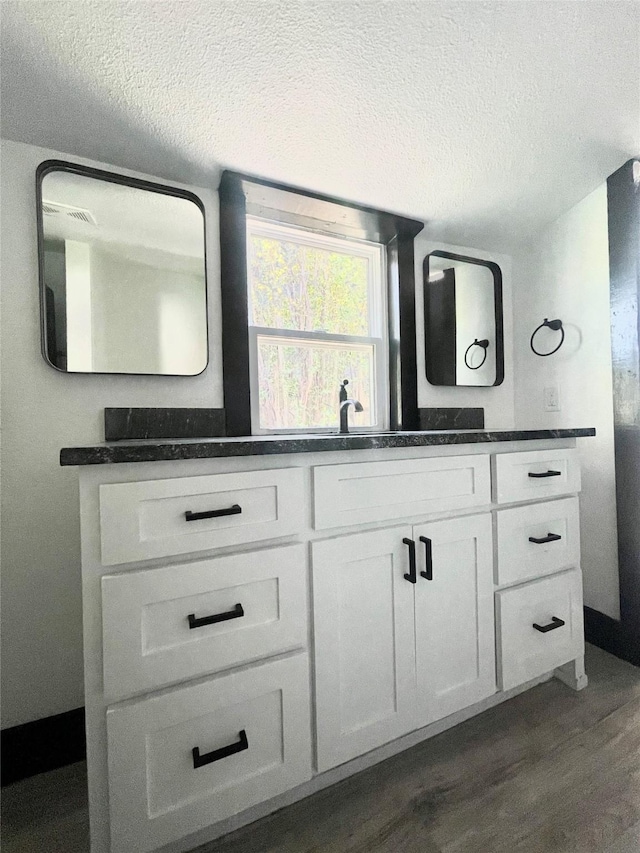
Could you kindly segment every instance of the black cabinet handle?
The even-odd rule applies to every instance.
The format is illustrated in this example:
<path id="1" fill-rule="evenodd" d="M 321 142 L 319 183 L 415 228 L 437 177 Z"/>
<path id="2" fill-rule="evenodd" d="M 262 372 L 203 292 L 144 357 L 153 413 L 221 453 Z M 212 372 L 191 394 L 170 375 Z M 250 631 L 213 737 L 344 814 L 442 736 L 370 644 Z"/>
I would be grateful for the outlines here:
<path id="1" fill-rule="evenodd" d="M 189 628 L 192 629 L 208 625 L 226 621 L 244 616 L 244 611 L 242 605 L 239 603 L 235 605 L 233 610 L 222 613 L 199 618 L 196 618 L 194 613 L 188 615 Z"/>
<path id="2" fill-rule="evenodd" d="M 235 504 L 230 507 L 222 509 L 202 512 L 197 512 L 185 511 L 185 520 L 188 522 L 204 519 L 240 514 L 243 511 L 240 505 Z"/>
<path id="3" fill-rule="evenodd" d="M 543 626 L 533 623 L 533 628 L 538 631 L 542 633 L 546 633 L 561 627 L 565 625 L 565 622 L 561 619 L 554 616 L 549 624 Z"/>
<path id="4" fill-rule="evenodd" d="M 528 475 L 529 478 L 545 478 L 559 476 L 563 475 L 561 471 L 552 470 L 548 470 L 548 471 L 540 473 L 535 473 L 529 472 Z"/>
<path id="5" fill-rule="evenodd" d="M 205 754 L 201 755 L 198 747 L 192 748 L 193 764 L 194 769 L 201 767 L 248 749 L 248 742 L 246 732 L 243 728 L 238 734 L 239 740 L 235 743 L 221 748 Z"/>
<path id="6" fill-rule="evenodd" d="M 528 538 L 529 542 L 537 544 L 544 544 L 550 542 L 562 540 L 562 536 L 558 534 L 548 533 L 546 537 L 541 538 L 531 537 Z"/>
<path id="7" fill-rule="evenodd" d="M 417 579 L 416 561 L 415 542 L 411 539 L 407 538 L 403 538 L 403 543 L 407 545 L 409 549 L 409 573 L 404 573 L 404 579 L 416 585 Z"/>
<path id="8" fill-rule="evenodd" d="M 425 546 L 425 561 L 426 571 L 420 573 L 422 577 L 429 581 L 433 580 L 432 550 L 432 541 L 428 538 L 420 535 L 419 539 Z"/>

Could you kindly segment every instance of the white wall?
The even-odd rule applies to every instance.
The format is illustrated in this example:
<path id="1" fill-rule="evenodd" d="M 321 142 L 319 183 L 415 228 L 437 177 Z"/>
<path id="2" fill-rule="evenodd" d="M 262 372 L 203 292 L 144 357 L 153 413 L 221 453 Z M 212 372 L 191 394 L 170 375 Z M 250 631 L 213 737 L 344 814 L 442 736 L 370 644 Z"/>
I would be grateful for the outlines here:
<path id="1" fill-rule="evenodd" d="M 585 604 L 614 618 L 619 618 L 619 602 L 613 424 L 609 288 L 607 204 L 605 183 L 548 227 L 532 244 L 529 250 L 514 258 L 515 367 L 516 371 L 515 408 L 516 426 L 524 428 L 548 427 L 596 426 L 597 437 L 579 440 L 584 486 L 581 497 L 581 533 Z M 555 355 L 545 358 L 534 356 L 529 347 L 530 334 L 545 319 L 562 318 L 566 332 L 565 344 Z M 555 385 L 559 388 L 561 411 L 545 412 L 543 405 L 543 388 Z M 536 348 L 543 351 L 557 342 L 559 333 L 536 336 Z"/>
<path id="2" fill-rule="evenodd" d="M 450 245 L 435 241 L 428 235 L 428 227 L 415 239 L 416 317 L 418 383 L 418 403 L 420 407 L 483 407 L 485 411 L 485 427 L 496 429 L 508 429 L 514 426 L 513 322 L 512 315 L 512 261 L 509 255 L 483 251 L 462 246 Z M 480 387 L 451 387 L 435 386 L 428 383 L 425 371 L 424 307 L 423 294 L 423 264 L 425 256 L 437 250 L 493 261 L 501 267 L 503 282 L 504 346 L 505 376 L 504 381 L 500 386 Z"/>
<path id="3" fill-rule="evenodd" d="M 202 375 L 194 377 L 66 375 L 47 366 L 40 353 L 38 270 L 36 234 L 35 169 L 41 161 L 51 158 L 73 160 L 113 171 L 112 167 L 13 142 L 1 142 L 2 289 L 2 654 L 2 727 L 8 727 L 83 705 L 80 561 L 77 470 L 58 466 L 61 447 L 103 441 L 103 410 L 105 406 L 222 406 L 220 338 L 218 213 L 216 191 L 194 189 L 206 206 L 209 291 L 210 365 Z"/>

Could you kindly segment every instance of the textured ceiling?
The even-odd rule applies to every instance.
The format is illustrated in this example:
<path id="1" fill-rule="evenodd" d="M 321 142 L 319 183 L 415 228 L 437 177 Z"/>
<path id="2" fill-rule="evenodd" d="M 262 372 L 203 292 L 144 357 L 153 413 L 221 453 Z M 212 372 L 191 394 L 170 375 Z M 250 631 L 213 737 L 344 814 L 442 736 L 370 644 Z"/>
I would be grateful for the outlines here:
<path id="1" fill-rule="evenodd" d="M 524 239 L 582 198 L 631 156 L 640 153 L 640 8 L 636 2 L 409 2 L 394 0 L 322 2 L 226 0 L 51 2 L 2 1 L 2 136 L 184 182 L 216 186 L 220 167 L 230 167 L 431 221 L 432 234 L 464 244 L 503 248 Z"/>

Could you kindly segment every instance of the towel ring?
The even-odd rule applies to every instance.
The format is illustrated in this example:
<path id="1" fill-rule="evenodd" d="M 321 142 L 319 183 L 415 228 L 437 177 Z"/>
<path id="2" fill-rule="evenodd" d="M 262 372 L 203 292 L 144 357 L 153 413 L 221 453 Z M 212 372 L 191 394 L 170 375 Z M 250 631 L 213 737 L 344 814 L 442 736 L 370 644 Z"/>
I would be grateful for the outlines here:
<path id="1" fill-rule="evenodd" d="M 543 322 L 535 329 L 531 336 L 530 343 L 531 350 L 537 355 L 541 357 L 546 357 L 551 355 L 558 351 L 564 342 L 565 337 L 565 333 L 561 319 L 549 320 L 546 317 Z M 537 350 L 534 346 L 534 339 L 536 334 L 544 327 L 547 327 L 554 331 L 561 331 L 561 337 L 557 346 L 549 352 L 544 353 Z"/>
<path id="2" fill-rule="evenodd" d="M 485 339 L 481 340 L 475 339 L 465 351 L 464 362 L 467 368 L 471 370 L 476 370 L 483 366 L 487 357 L 487 352 L 489 345 L 489 340 Z M 479 346 L 485 351 L 481 363 L 474 367 L 470 365 L 467 359 L 469 352 L 474 346 Z"/>

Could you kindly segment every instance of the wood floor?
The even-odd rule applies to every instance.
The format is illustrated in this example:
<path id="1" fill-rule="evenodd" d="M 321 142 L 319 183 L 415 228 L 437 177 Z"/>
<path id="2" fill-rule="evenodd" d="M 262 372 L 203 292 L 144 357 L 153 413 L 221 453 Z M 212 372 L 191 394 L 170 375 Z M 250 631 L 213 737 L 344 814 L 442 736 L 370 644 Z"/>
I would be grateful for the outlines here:
<path id="1" fill-rule="evenodd" d="M 348 780 L 213 843 L 198 848 L 197 853 L 640 853 L 640 670 L 591 647 L 586 662 L 591 685 L 579 694 L 553 680 Z M 76 765 L 7 787 L 3 792 L 3 852 L 9 853 L 88 853 L 88 836 L 83 765 Z"/>

